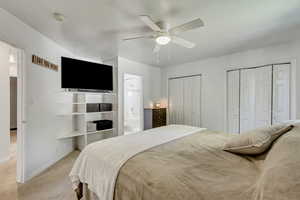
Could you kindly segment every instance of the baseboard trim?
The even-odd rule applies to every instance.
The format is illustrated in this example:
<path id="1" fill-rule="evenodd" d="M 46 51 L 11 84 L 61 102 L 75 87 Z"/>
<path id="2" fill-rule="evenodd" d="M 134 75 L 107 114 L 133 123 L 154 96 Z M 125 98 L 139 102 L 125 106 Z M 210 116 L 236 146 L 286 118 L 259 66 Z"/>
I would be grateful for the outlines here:
<path id="1" fill-rule="evenodd" d="M 50 162 L 49 162 L 42 167 L 34 171 L 30 174 L 27 177 L 25 174 L 24 182 L 26 182 L 42 173 L 55 164 L 59 161 L 67 156 L 74 151 L 74 150 L 74 149 L 67 152 L 61 156 L 54 160 Z"/>

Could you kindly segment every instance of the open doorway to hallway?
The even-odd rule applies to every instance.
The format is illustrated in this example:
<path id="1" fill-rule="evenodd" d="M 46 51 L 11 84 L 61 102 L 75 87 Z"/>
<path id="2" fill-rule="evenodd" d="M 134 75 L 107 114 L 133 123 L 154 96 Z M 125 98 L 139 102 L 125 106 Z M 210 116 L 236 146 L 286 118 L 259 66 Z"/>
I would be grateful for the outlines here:
<path id="1" fill-rule="evenodd" d="M 8 56 L 9 64 L 9 78 L 10 86 L 9 84 L 10 98 L 10 158 L 16 160 L 17 144 L 17 100 L 18 76 L 18 65 L 17 61 L 18 53 L 18 49 L 17 49 L 13 47 L 9 47 L 9 58 Z"/>
<path id="2" fill-rule="evenodd" d="M 129 134 L 137 132 L 142 131 L 143 127 L 143 104 L 142 77 L 137 75 L 129 74 L 124 74 L 124 135 Z"/>

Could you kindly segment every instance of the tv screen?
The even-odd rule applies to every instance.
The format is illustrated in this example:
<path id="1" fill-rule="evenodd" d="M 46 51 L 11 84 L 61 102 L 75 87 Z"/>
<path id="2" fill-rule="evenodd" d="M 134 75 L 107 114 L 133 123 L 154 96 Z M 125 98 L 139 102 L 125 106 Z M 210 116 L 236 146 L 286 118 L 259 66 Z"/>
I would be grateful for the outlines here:
<path id="1" fill-rule="evenodd" d="M 70 58 L 62 57 L 61 62 L 61 88 L 72 89 L 91 90 L 112 91 L 113 89 L 113 70 L 112 66 L 84 61 L 74 59 Z"/>

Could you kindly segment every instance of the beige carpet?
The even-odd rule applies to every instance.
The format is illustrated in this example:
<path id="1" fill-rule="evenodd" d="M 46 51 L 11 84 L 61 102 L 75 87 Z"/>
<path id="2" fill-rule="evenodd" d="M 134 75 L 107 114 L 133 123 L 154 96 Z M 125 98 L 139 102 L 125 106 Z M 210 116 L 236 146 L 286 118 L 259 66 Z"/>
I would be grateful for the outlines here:
<path id="1" fill-rule="evenodd" d="M 16 178 L 16 166 L 15 143 L 12 143 L 11 152 L 11 159 L 7 162 L 3 164 L 0 164 L 0 199 L 7 200 L 76 200 L 75 194 L 72 190 L 70 182 L 68 175 L 73 164 L 79 153 L 78 151 L 73 152 L 63 159 L 38 176 L 29 181 L 24 184 L 17 184 L 15 180 Z"/>
<path id="2" fill-rule="evenodd" d="M 11 134 L 11 138 L 10 155 L 10 160 L 4 163 L 0 163 L 0 178 L 1 176 L 0 185 L 0 199 L 4 199 L 13 200 L 17 199 L 17 195 L 16 172 L 16 132 L 12 130 Z"/>

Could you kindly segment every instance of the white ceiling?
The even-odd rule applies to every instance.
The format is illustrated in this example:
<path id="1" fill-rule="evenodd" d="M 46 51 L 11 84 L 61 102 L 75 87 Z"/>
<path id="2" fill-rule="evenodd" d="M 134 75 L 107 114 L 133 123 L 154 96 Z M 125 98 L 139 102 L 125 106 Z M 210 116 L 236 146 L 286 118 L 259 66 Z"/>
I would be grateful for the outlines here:
<path id="1" fill-rule="evenodd" d="M 92 59 L 101 56 L 103 60 L 118 55 L 133 60 L 158 66 L 172 66 L 204 58 L 223 55 L 239 51 L 288 41 L 299 38 L 300 30 L 300 0 L 294 0 L 37 0 L 0 0 L 0 7 L 4 8 L 37 30 L 76 54 Z M 175 26 L 199 17 L 205 22 L 205 27 L 181 34 L 182 37 L 198 44 L 194 49 L 187 49 L 171 44 L 163 48 L 159 55 L 153 54 L 152 50 L 155 44 L 153 40 L 147 39 L 143 40 L 122 42 L 122 38 L 139 35 L 140 31 L 147 34 L 150 30 L 137 17 L 142 14 L 149 15 L 156 21 L 165 21 L 171 26 Z M 62 23 L 55 21 L 52 16 L 53 11 L 63 13 L 67 19 Z"/>

